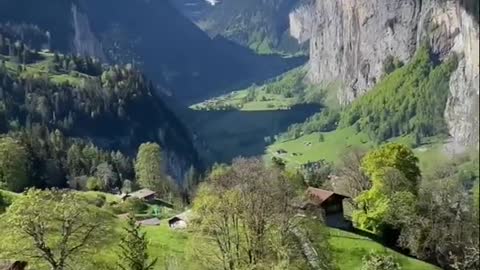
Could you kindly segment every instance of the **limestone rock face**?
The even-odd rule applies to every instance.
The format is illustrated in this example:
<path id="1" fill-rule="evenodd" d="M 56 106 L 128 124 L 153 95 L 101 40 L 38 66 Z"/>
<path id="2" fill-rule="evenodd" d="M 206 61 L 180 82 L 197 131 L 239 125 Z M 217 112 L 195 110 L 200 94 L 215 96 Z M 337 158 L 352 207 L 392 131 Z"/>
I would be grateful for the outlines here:
<path id="1" fill-rule="evenodd" d="M 72 4 L 71 13 L 72 11 L 72 20 L 74 32 L 73 42 L 73 52 L 76 54 L 96 57 L 102 60 L 105 60 L 105 56 L 103 50 L 99 41 L 95 36 L 91 30 L 89 20 L 87 16 L 78 10 L 77 6 L 74 4 Z"/>
<path id="2" fill-rule="evenodd" d="M 316 18 L 315 9 L 313 9 L 310 1 L 308 4 L 304 4 L 298 7 L 292 11 L 289 15 L 290 35 L 297 40 L 299 44 L 307 42 L 312 36 L 313 27 L 315 26 Z"/>
<path id="3" fill-rule="evenodd" d="M 419 18 L 421 7 L 418 0 L 397 1 L 393 0 L 382 1 L 376 0 L 357 1 L 345 0 L 316 1 L 315 8 L 318 12 L 317 21 L 313 30 L 310 47 L 311 62 L 310 60 L 309 78 L 314 83 L 321 83 L 335 81 L 340 81 L 345 84 L 345 88 L 337 94 L 341 104 L 346 104 L 367 91 L 377 82 L 382 74 L 383 62 L 388 55 L 405 62 L 412 56 L 416 48 L 416 41 L 417 37 L 415 29 Z"/>
<path id="4" fill-rule="evenodd" d="M 337 95 L 340 104 L 348 104 L 372 88 L 384 73 L 383 69 L 385 60 L 392 57 L 403 62 L 408 62 L 424 40 L 428 41 L 434 52 L 442 60 L 454 53 L 460 56 L 460 62 L 458 68 L 451 77 L 450 86 L 451 95 L 446 106 L 445 116 L 451 135 L 455 141 L 465 144 L 478 143 L 479 73 L 479 30 L 478 21 L 472 16 L 455 0 L 438 1 L 430 0 L 318 0 L 307 7 L 298 8 L 290 14 L 291 35 L 302 42 L 310 38 L 310 57 L 308 77 L 311 82 L 317 84 L 342 83 Z"/>
<path id="5" fill-rule="evenodd" d="M 479 30 L 478 25 L 471 16 L 466 15 L 463 9 L 459 14 L 458 21 L 458 26 L 453 29 L 457 30 L 452 49 L 463 56 L 456 71 L 452 75 L 450 81 L 450 90 L 451 94 L 448 100 L 445 113 L 445 117 L 449 126 L 450 133 L 456 141 L 466 144 L 478 144 L 479 138 L 479 47 Z"/>

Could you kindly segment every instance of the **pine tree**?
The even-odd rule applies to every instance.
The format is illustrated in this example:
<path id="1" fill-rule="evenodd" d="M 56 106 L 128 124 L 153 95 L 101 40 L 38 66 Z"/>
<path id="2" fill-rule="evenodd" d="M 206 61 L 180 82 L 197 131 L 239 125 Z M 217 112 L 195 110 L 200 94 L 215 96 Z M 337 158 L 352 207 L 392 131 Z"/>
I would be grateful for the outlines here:
<path id="1" fill-rule="evenodd" d="M 125 228 L 125 234 L 122 238 L 120 244 L 121 254 L 119 254 L 120 262 L 118 265 L 121 269 L 126 270 L 149 270 L 153 268 L 157 261 L 157 258 L 150 261 L 147 250 L 147 246 L 146 233 L 140 231 L 140 225 L 136 223 L 135 217 L 131 214 L 129 217 L 127 226 Z"/>

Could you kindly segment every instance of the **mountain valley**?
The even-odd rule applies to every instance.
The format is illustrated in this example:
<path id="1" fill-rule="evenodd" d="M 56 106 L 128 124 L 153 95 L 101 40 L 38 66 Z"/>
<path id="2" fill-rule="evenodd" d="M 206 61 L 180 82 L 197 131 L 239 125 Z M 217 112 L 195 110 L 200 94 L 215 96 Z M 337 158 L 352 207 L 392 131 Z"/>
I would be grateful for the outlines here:
<path id="1" fill-rule="evenodd" d="M 480 268 L 480 180 L 479 157 L 480 3 L 476 0 L 407 0 L 401 1 L 285 0 L 0 0 L 0 240 L 0 270 L 184 270 L 440 270 L 474 270 Z"/>

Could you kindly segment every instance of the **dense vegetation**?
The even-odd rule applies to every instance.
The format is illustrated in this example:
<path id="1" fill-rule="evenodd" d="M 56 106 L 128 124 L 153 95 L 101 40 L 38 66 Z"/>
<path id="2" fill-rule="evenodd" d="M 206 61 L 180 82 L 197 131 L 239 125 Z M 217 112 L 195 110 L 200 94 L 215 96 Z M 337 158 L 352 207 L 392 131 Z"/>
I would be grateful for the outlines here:
<path id="1" fill-rule="evenodd" d="M 419 138 L 427 137 L 446 132 L 446 124 L 443 117 L 449 92 L 449 79 L 457 64 L 455 56 L 435 67 L 432 56 L 427 48 L 423 47 L 416 54 L 412 61 L 407 65 L 396 70 L 376 85 L 374 89 L 356 101 L 343 113 L 341 126 L 356 125 L 357 129 L 366 132 L 373 139 L 380 142 L 390 138 L 410 133 Z"/>

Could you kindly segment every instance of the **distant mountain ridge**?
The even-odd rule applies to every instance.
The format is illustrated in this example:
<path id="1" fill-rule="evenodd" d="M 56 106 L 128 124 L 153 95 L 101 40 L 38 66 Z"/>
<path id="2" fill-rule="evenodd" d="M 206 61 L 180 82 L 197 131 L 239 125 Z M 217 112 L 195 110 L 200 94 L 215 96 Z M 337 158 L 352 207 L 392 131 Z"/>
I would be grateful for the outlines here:
<path id="1" fill-rule="evenodd" d="M 166 94 L 173 95 L 181 102 L 189 103 L 201 100 L 206 97 L 221 93 L 234 84 L 248 84 L 254 81 L 266 79 L 304 62 L 306 59 L 285 59 L 275 56 L 257 56 L 253 52 L 219 37 L 212 39 L 181 14 L 169 1 L 87 0 L 54 0 L 42 3 L 32 0 L 0 0 L 0 22 L 26 23 L 36 25 L 51 36 L 51 48 L 55 50 L 91 55 L 119 64 L 133 63 L 144 70 L 146 74 L 156 82 L 166 86 L 170 89 Z M 49 10 L 49 12 L 37 12 L 40 10 Z"/>
<path id="2" fill-rule="evenodd" d="M 220 35 L 237 43 L 249 47 L 254 50 L 261 53 L 267 53 L 280 52 L 289 54 L 302 52 L 306 52 L 306 47 L 298 43 L 290 36 L 289 29 L 289 14 L 293 9 L 308 0 L 223 0 L 213 6 L 205 5 L 203 0 L 171 0 L 184 14 L 212 36 Z"/>

